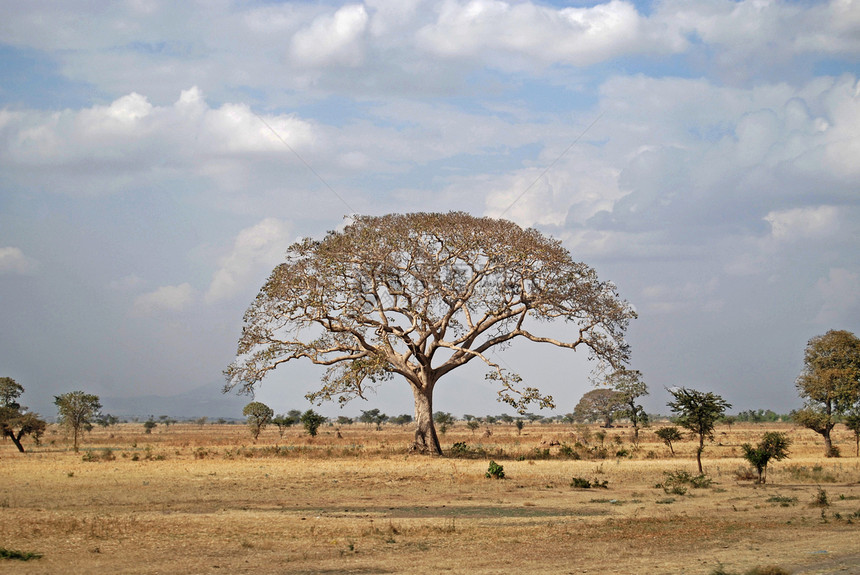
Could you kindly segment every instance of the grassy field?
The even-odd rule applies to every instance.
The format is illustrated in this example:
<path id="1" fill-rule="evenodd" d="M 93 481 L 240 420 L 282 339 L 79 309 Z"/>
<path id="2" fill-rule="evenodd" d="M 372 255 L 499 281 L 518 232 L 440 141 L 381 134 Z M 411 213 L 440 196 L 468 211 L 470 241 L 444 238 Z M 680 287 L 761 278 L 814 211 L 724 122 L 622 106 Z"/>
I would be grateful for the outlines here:
<path id="1" fill-rule="evenodd" d="M 695 475 L 694 444 L 685 440 L 675 446 L 676 457 L 646 429 L 639 450 L 632 450 L 628 429 L 610 429 L 602 442 L 608 458 L 589 458 L 601 447 L 596 427 L 528 424 L 520 435 L 513 426 L 492 426 L 492 435 L 469 431 L 461 422 L 441 437 L 444 449 L 464 442 L 466 458 L 407 455 L 410 431 L 389 425 L 379 432 L 361 425 L 325 428 L 313 439 L 292 428 L 282 437 L 271 427 L 254 444 L 245 426 L 176 424 L 145 435 L 142 424 L 124 424 L 86 434 L 81 452 L 75 455 L 62 431 L 51 426 L 41 445 L 19 455 L 10 442 L 0 444 L 0 545 L 12 558 L 0 560 L 0 573 L 505 573 L 516 571 L 547 573 L 744 573 L 755 567 L 776 566 L 795 574 L 860 572 L 860 459 L 854 457 L 853 437 L 840 426 L 834 435 L 844 457 L 825 460 L 819 435 L 785 424 L 721 426 L 703 455 L 710 486 L 672 485 L 667 479 Z M 740 444 L 755 441 L 767 430 L 785 431 L 793 441 L 790 459 L 772 464 L 765 487 L 748 480 Z M 491 458 L 504 466 L 504 481 L 484 477 Z M 576 460 L 559 455 L 578 442 L 577 451 L 590 457 Z M 574 478 L 606 487 L 572 488 Z M 16 552 L 41 554 L 28 561 L 15 559 Z"/>

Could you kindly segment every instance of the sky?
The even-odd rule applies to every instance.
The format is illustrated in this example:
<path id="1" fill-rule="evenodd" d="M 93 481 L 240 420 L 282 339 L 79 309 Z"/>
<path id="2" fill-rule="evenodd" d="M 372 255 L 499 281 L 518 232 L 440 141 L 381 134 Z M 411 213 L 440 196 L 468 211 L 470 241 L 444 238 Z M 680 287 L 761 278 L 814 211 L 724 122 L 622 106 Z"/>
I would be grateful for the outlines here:
<path id="1" fill-rule="evenodd" d="M 667 413 L 668 387 L 683 386 L 720 394 L 738 410 L 764 408 L 784 413 L 801 406 L 794 385 L 808 340 L 831 329 L 860 330 L 860 1 L 686 0 L 642 1 L 367 0 L 363 2 L 0 0 L 0 305 L 0 375 L 15 378 L 26 390 L 22 401 L 45 416 L 54 416 L 53 395 L 79 389 L 108 398 L 221 392 L 224 368 L 233 360 L 245 310 L 290 243 L 339 228 L 348 214 L 463 210 L 478 216 L 503 217 L 560 239 L 573 256 L 613 282 L 640 314 L 628 331 L 633 369 L 640 369 L 652 393 L 643 401 L 648 411 Z M 528 383 L 555 397 L 559 414 L 568 413 L 591 385 L 586 354 L 521 342 L 498 356 Z M 507 412 L 478 365 L 449 374 L 437 387 L 434 410 L 479 415 Z M 320 380 L 320 368 L 291 362 L 269 376 L 255 396 L 278 412 L 312 407 L 303 397 Z M 315 408 L 330 416 L 377 408 L 391 415 L 413 412 L 406 381 L 387 382 L 369 401 Z"/>

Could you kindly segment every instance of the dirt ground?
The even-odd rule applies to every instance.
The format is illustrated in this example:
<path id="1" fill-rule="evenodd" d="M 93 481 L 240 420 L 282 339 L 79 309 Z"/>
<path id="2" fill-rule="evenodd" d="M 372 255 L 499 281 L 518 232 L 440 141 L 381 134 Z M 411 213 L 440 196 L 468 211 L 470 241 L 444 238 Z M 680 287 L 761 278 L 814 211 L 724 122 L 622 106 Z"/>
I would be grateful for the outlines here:
<path id="1" fill-rule="evenodd" d="M 671 485 L 670 479 L 696 474 L 691 441 L 676 445 L 676 458 L 647 430 L 637 451 L 629 443 L 629 430 L 611 430 L 603 440 L 611 455 L 602 459 L 566 459 L 560 448 L 578 442 L 586 453 L 599 446 L 596 429 L 555 425 L 527 426 L 521 435 L 511 426 L 495 426 L 491 437 L 457 425 L 442 438 L 445 449 L 458 442 L 466 445 L 468 458 L 408 456 L 409 431 L 391 426 L 378 431 L 358 425 L 326 429 L 314 440 L 291 428 L 283 438 L 271 428 L 254 444 L 244 426 L 176 424 L 145 436 L 142 424 L 125 424 L 87 434 L 81 452 L 75 455 L 61 431 L 51 429 L 42 445 L 20 455 L 9 442 L 0 444 L 0 548 L 42 554 L 33 560 L 0 559 L 0 573 L 65 573 L 500 573 L 523 569 L 538 573 L 628 573 L 679 574 L 744 573 L 755 567 L 776 566 L 795 574 L 860 573 L 860 460 L 853 456 L 853 440 L 845 433 L 836 437 L 845 457 L 825 460 L 818 436 L 786 424 L 724 427 L 704 454 L 709 486 Z M 776 428 L 793 438 L 791 458 L 771 465 L 766 486 L 758 486 L 745 477 L 740 445 Z M 504 466 L 505 480 L 485 478 L 490 458 Z M 573 477 L 593 483 L 591 488 L 572 487 Z"/>

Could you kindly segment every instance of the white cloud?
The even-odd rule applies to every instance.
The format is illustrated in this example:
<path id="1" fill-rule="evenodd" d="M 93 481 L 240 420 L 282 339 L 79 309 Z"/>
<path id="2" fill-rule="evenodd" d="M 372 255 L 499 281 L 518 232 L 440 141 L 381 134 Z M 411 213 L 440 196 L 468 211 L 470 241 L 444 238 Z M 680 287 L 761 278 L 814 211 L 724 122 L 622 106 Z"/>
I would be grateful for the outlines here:
<path id="1" fill-rule="evenodd" d="M 860 274 L 856 273 L 844 268 L 831 268 L 827 277 L 819 279 L 815 286 L 818 293 L 824 301 L 823 305 L 815 319 L 816 323 L 837 329 L 841 326 L 855 324 L 860 316 Z"/>
<path id="2" fill-rule="evenodd" d="M 287 224 L 274 218 L 268 218 L 253 226 L 243 230 L 236 237 L 231 252 L 221 260 L 220 267 L 215 273 L 205 296 L 205 302 L 211 303 L 231 297 L 247 289 L 249 285 L 261 283 L 262 274 L 268 272 L 279 262 L 283 260 L 286 249 L 291 243 L 289 237 L 290 229 Z"/>
<path id="3" fill-rule="evenodd" d="M 440 6 L 437 21 L 422 28 L 417 35 L 419 45 L 432 52 L 447 57 L 479 58 L 503 68 L 526 69 L 537 64 L 548 65 L 554 63 L 588 65 L 635 51 L 657 53 L 679 50 L 684 41 L 667 29 L 652 29 L 631 3 L 616 0 L 586 8 L 567 7 L 559 10 L 530 2 L 512 3 L 496 0 L 471 0 L 467 2 L 447 0 Z"/>
<path id="4" fill-rule="evenodd" d="M 363 5 L 354 4 L 342 7 L 333 14 L 318 17 L 307 27 L 293 35 L 291 51 L 292 60 L 300 67 L 314 67 L 335 65 L 358 66 L 363 62 L 364 56 L 363 40 L 368 26 L 369 15 Z"/>
<path id="5" fill-rule="evenodd" d="M 820 206 L 819 207 L 797 208 L 788 210 L 771 212 L 763 219 L 771 225 L 771 234 L 774 239 L 787 242 L 819 238 L 836 235 L 840 228 L 839 213 L 835 206 Z"/>
<path id="6" fill-rule="evenodd" d="M 178 285 L 160 287 L 153 291 L 139 296 L 135 299 L 132 311 L 135 316 L 145 316 L 162 313 L 177 313 L 182 311 L 194 302 L 196 295 L 195 291 L 189 283 L 185 283 Z"/>
<path id="7" fill-rule="evenodd" d="M 209 107 L 197 87 L 181 92 L 178 102 L 167 106 L 153 106 L 144 95 L 133 93 L 119 98 L 109 105 L 57 112 L 25 111 L 5 112 L 0 123 L 0 164 L 6 176 L 17 181 L 22 188 L 94 196 L 137 188 L 147 188 L 157 182 L 176 178 L 212 180 L 214 186 L 248 186 L 250 169 L 258 169 L 249 160 L 268 163 L 271 173 L 283 173 L 285 166 L 302 165 L 283 143 L 302 154 L 312 151 L 317 132 L 312 124 L 289 114 L 257 115 L 245 104 L 226 103 L 217 108 Z"/>
<path id="8" fill-rule="evenodd" d="M 16 247 L 0 247 L 0 275 L 31 275 L 37 271 L 39 267 L 39 263 L 35 260 L 25 255 L 22 250 Z"/>

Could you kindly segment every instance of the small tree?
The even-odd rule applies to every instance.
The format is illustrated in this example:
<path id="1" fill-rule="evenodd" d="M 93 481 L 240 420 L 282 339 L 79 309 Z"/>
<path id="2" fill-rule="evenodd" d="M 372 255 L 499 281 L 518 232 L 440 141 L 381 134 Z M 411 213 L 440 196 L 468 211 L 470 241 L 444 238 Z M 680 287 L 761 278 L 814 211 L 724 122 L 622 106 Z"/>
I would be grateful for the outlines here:
<path id="1" fill-rule="evenodd" d="M 301 422 L 310 436 L 314 437 L 317 435 L 318 429 L 326 420 L 326 417 L 313 411 L 311 408 L 301 415 Z"/>
<path id="2" fill-rule="evenodd" d="M 445 434 L 447 430 L 454 422 L 454 418 L 451 413 L 438 411 L 433 414 L 433 419 L 436 424 L 439 428 L 440 433 Z"/>
<path id="3" fill-rule="evenodd" d="M 673 413 L 677 413 L 677 423 L 682 427 L 690 431 L 699 441 L 696 454 L 699 474 L 703 474 L 701 455 L 704 449 L 705 438 L 713 441 L 715 423 L 731 405 L 717 395 L 680 387 L 668 390 L 675 400 L 667 403 Z"/>
<path id="4" fill-rule="evenodd" d="M 621 393 L 611 389 L 599 388 L 590 391 L 584 394 L 574 410 L 574 416 L 577 421 L 587 422 L 590 421 L 603 421 L 603 427 L 610 429 L 618 411 L 623 408 L 623 397 Z"/>
<path id="5" fill-rule="evenodd" d="M 157 427 L 158 423 L 151 417 L 146 421 L 145 421 L 143 425 L 145 430 L 145 434 L 151 434 L 153 429 Z"/>
<path id="6" fill-rule="evenodd" d="M 637 403 L 637 399 L 649 393 L 641 374 L 638 370 L 619 369 L 615 371 L 607 378 L 606 383 L 617 392 L 621 394 L 620 401 L 623 406 L 618 412 L 618 416 L 628 418 L 633 426 L 634 430 L 633 444 L 638 447 L 639 441 L 639 427 L 648 425 L 648 416 L 643 407 Z"/>
<path id="7" fill-rule="evenodd" d="M 768 464 L 771 459 L 779 461 L 788 457 L 788 448 L 791 442 L 789 438 L 783 433 L 777 432 L 766 432 L 761 441 L 756 448 L 747 443 L 742 445 L 744 456 L 750 464 L 754 466 L 758 474 L 758 483 L 763 484 L 766 480 L 766 472 Z"/>
<path id="8" fill-rule="evenodd" d="M 375 408 L 367 411 L 362 410 L 362 414 L 359 418 L 359 421 L 367 424 L 371 424 L 375 425 L 377 431 L 381 430 L 381 425 L 390 418 L 378 409 Z"/>
<path id="9" fill-rule="evenodd" d="M 81 434 L 92 429 L 92 421 L 99 415 L 101 404 L 98 396 L 80 391 L 73 391 L 55 397 L 55 404 L 58 409 L 58 419 L 61 425 L 72 431 L 74 451 L 79 452 L 78 442 Z"/>
<path id="10" fill-rule="evenodd" d="M 680 441 L 682 437 L 681 433 L 677 427 L 673 426 L 659 428 L 655 433 L 669 448 L 673 458 L 674 456 L 673 441 Z"/>
<path id="11" fill-rule="evenodd" d="M 274 415 L 274 411 L 264 403 L 255 401 L 246 405 L 243 410 L 243 414 L 247 419 L 247 424 L 255 442 L 260 434 L 271 421 Z"/>
<path id="12" fill-rule="evenodd" d="M 413 416 L 406 414 L 402 414 L 394 417 L 389 420 L 393 424 L 401 426 L 409 424 L 413 421 Z"/>
<path id="13" fill-rule="evenodd" d="M 860 400 L 860 340 L 852 332 L 830 330 L 826 334 L 810 339 L 805 350 L 803 370 L 795 383 L 801 398 L 805 398 L 805 407 L 794 414 L 794 421 L 822 435 L 825 446 L 825 456 L 830 457 L 836 454 L 832 444 L 831 432 L 836 422 L 834 417 L 847 411 Z"/>
<path id="14" fill-rule="evenodd" d="M 119 424 L 119 418 L 113 415 L 109 414 L 98 414 L 95 418 L 95 423 L 102 427 L 106 428 L 115 425 Z"/>

